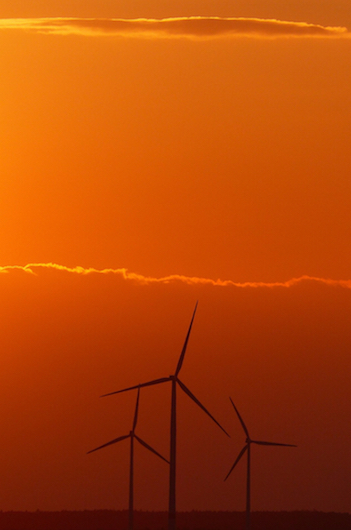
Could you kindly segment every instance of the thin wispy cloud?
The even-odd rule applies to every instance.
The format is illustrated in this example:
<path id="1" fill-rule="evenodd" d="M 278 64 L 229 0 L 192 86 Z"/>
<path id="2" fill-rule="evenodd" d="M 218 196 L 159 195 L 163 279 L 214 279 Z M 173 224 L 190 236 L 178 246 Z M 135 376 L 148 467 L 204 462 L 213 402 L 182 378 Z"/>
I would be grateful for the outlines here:
<path id="1" fill-rule="evenodd" d="M 23 266 L 18 265 L 0 266 L 0 274 L 6 274 L 17 271 L 32 275 L 39 275 L 41 270 L 47 269 L 80 275 L 89 275 L 93 274 L 102 275 L 115 275 L 125 280 L 142 284 L 158 284 L 181 283 L 189 285 L 209 285 L 221 287 L 231 286 L 239 288 L 289 288 L 304 282 L 314 282 L 330 286 L 351 289 L 351 280 L 337 280 L 325 278 L 314 277 L 306 275 L 297 278 L 293 278 L 283 282 L 236 282 L 232 280 L 226 280 L 197 277 L 192 277 L 175 274 L 162 277 L 155 277 L 147 276 L 129 271 L 125 268 L 120 268 L 116 269 L 112 268 L 99 269 L 93 268 L 85 268 L 80 266 L 70 267 L 54 263 L 30 263 Z"/>
<path id="2" fill-rule="evenodd" d="M 112 18 L 108 19 L 92 18 L 38 18 L 16 19 L 0 19 L 0 29 L 7 30 L 19 30 L 38 33 L 66 35 L 74 35 L 97 36 L 105 35 L 125 37 L 154 38 L 186 38 L 201 39 L 242 36 L 257 38 L 308 37 L 341 37 L 350 36 L 346 27 L 332 27 L 302 22 L 290 22 L 271 19 L 246 18 L 197 17 L 182 17 L 158 19 L 126 19 Z"/>

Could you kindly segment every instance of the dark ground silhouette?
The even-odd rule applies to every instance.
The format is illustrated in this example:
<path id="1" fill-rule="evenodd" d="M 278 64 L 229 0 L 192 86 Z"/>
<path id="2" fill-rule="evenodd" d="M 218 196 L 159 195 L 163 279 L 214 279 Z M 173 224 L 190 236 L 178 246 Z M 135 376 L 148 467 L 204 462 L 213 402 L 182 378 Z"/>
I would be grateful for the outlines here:
<path id="1" fill-rule="evenodd" d="M 0 512 L 0 530 L 126 530 L 128 526 L 128 510 L 119 511 L 107 510 L 94 510 L 92 511 L 71 511 L 49 512 L 42 511 L 30 512 Z M 252 530 L 351 530 L 351 513 L 340 513 L 309 511 L 296 511 L 294 512 L 252 512 Z M 245 512 L 211 512 L 191 511 L 177 514 L 177 529 L 182 530 L 242 530 L 245 525 Z M 135 530 L 162 530 L 167 528 L 167 512 L 153 512 L 135 511 Z"/>

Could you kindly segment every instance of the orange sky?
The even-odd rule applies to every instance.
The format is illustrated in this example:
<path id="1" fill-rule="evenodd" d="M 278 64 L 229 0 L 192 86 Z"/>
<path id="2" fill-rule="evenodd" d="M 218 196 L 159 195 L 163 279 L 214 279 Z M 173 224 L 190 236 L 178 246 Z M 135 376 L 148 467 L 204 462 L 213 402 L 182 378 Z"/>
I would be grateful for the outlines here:
<path id="1" fill-rule="evenodd" d="M 230 394 L 255 436 L 299 445 L 297 450 L 258 448 L 253 457 L 253 509 L 307 509 L 351 511 L 346 489 L 350 473 L 350 301 L 350 122 L 350 6 L 341 0 L 326 5 L 318 1 L 205 2 L 110 2 L 0 1 L 0 87 L 1 117 L 0 168 L 2 191 L 0 196 L 1 372 L 3 436 L 0 464 L 2 510 L 121 508 L 127 507 L 127 447 L 119 446 L 86 457 L 85 451 L 130 431 L 135 394 L 98 399 L 99 394 L 173 373 L 196 299 L 200 302 L 181 378 L 233 435 L 229 441 L 186 399 L 180 398 L 178 509 L 244 509 L 244 465 L 224 484 L 223 479 L 245 439 L 228 401 Z M 141 396 L 140 432 L 159 450 L 168 453 L 168 389 L 146 389 Z M 137 508 L 167 509 L 167 469 L 140 450 L 136 487 Z"/>

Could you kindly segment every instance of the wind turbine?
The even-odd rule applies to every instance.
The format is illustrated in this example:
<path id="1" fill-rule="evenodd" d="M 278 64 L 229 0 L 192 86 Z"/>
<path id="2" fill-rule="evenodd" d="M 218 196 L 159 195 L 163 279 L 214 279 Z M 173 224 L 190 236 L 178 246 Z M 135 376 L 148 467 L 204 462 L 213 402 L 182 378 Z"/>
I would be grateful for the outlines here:
<path id="1" fill-rule="evenodd" d="M 138 387 L 138 390 L 134 418 L 132 429 L 128 435 L 121 436 L 90 451 L 86 454 L 89 454 L 113 444 L 117 443 L 130 437 L 130 463 L 129 486 L 129 530 L 133 530 L 134 518 L 134 439 L 136 439 L 140 444 L 163 460 L 169 463 L 169 461 L 167 460 L 154 449 L 139 437 L 135 432 L 138 417 L 138 413 L 140 392 L 140 387 Z"/>
<path id="2" fill-rule="evenodd" d="M 250 513 L 251 509 L 250 500 L 250 495 L 251 485 L 250 481 L 251 459 L 251 444 L 254 444 L 268 446 L 277 446 L 296 447 L 296 445 L 253 440 L 251 439 L 247 428 L 244 422 L 231 398 L 230 399 L 233 406 L 241 424 L 246 435 L 247 436 L 245 445 L 242 449 L 239 454 L 224 480 L 226 480 L 232 472 L 237 464 L 247 450 L 247 479 L 246 502 L 246 530 L 250 530 Z"/>
<path id="3" fill-rule="evenodd" d="M 144 383 L 106 394 L 103 397 L 131 390 L 140 387 L 145 387 L 168 382 L 172 382 L 171 393 L 171 411 L 170 434 L 170 465 L 169 488 L 169 507 L 168 530 L 176 530 L 176 395 L 177 385 L 221 428 L 225 434 L 229 435 L 225 430 L 210 413 L 200 402 L 194 395 L 180 380 L 178 376 L 182 366 L 188 343 L 197 307 L 196 303 L 190 324 L 181 353 L 178 362 L 174 375 L 157 379 Z"/>

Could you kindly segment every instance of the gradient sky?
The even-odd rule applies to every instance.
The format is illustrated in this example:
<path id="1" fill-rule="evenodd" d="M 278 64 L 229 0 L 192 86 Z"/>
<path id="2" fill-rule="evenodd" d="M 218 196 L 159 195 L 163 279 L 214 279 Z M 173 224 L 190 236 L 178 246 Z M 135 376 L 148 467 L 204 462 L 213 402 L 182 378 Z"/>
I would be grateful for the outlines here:
<path id="1" fill-rule="evenodd" d="M 239 465 L 226 484 L 222 482 L 245 439 L 228 399 L 231 395 L 254 438 L 298 444 L 298 449 L 257 448 L 253 455 L 253 509 L 351 511 L 348 489 L 351 468 L 350 385 L 351 233 L 350 204 L 351 62 L 351 12 L 349 1 L 293 0 L 150 2 L 0 0 L 1 195 L 0 200 L 1 391 L 2 449 L 0 456 L 1 510 L 127 508 L 128 443 L 88 456 L 87 450 L 130 431 L 136 394 L 132 393 L 99 400 L 101 394 L 173 373 L 196 300 L 199 306 L 181 378 L 232 435 L 230 441 L 184 396 L 179 401 L 178 509 L 244 509 L 244 464 Z M 140 435 L 167 456 L 170 388 L 148 389 L 141 393 Z M 141 449 L 137 454 L 136 508 L 167 509 L 167 468 Z"/>

